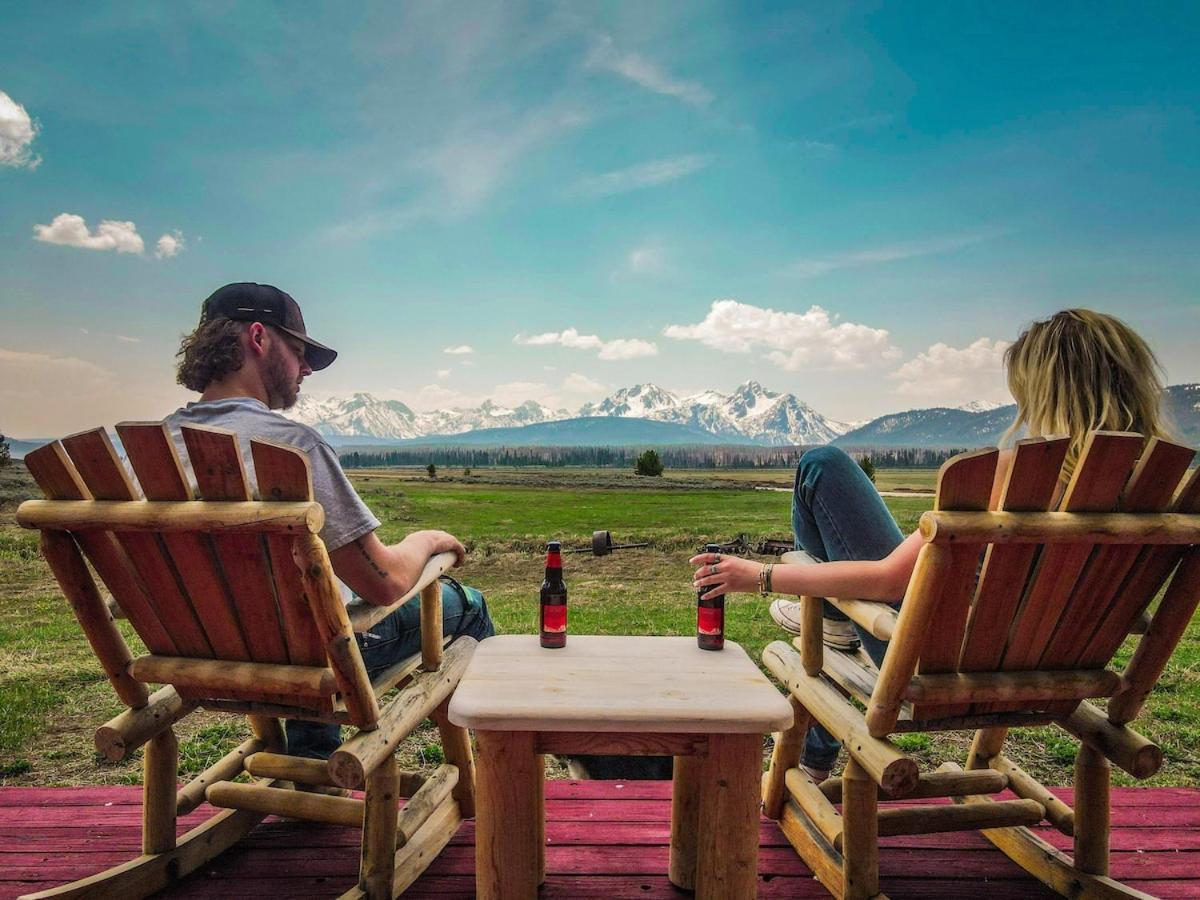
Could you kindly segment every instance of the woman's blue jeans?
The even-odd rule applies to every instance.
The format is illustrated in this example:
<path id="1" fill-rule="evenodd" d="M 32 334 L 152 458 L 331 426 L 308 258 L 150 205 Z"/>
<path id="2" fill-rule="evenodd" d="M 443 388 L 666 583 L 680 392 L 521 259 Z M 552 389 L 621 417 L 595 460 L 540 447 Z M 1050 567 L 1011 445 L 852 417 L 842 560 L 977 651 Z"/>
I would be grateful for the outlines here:
<path id="1" fill-rule="evenodd" d="M 831 447 L 818 447 L 803 453 L 797 468 L 793 495 L 792 522 L 796 546 L 822 561 L 849 560 L 879 560 L 889 555 L 903 540 L 903 535 L 876 489 L 857 463 L 841 450 Z M 826 729 L 814 722 L 807 735 L 802 761 L 809 768 L 827 770 L 833 767 L 841 745 Z M 878 666 L 882 664 L 887 644 L 855 624 L 865 650 Z M 847 620 L 845 614 L 829 603 L 824 603 L 825 618 Z"/>
<path id="2" fill-rule="evenodd" d="M 420 598 L 416 597 L 375 625 L 368 632 L 355 635 L 369 676 L 373 677 L 389 666 L 420 651 Z M 496 634 L 483 594 L 473 588 L 465 587 L 447 577 L 442 577 L 443 634 L 447 636 L 470 636 L 479 641 Z M 327 760 L 341 743 L 341 730 L 339 725 L 297 720 L 285 720 L 289 755 Z"/>

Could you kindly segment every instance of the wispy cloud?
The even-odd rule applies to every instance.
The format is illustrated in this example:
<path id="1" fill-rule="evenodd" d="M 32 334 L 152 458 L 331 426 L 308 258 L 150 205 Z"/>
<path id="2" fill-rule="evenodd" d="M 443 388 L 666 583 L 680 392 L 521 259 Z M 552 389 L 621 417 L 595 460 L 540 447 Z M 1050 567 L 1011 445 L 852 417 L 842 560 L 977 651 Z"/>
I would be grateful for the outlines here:
<path id="1" fill-rule="evenodd" d="M 943 254 L 996 238 L 1004 232 L 992 231 L 965 235 L 944 237 L 922 241 L 901 243 L 819 257 L 804 258 L 794 262 L 786 268 L 786 273 L 803 278 L 815 277 L 836 270 L 878 265 L 913 258 Z"/>
<path id="2" fill-rule="evenodd" d="M 591 198 L 605 196 L 653 187 L 671 182 L 703 170 L 713 161 L 711 155 L 689 154 L 657 160 L 580 179 L 567 191 L 570 195 Z"/>
<path id="3" fill-rule="evenodd" d="M 623 51 L 616 46 L 611 37 L 604 35 L 596 38 L 585 62 L 586 68 L 613 72 L 655 93 L 673 97 L 687 104 L 699 107 L 707 106 L 713 99 L 712 93 L 700 83 L 673 77 L 654 62 L 633 52 Z"/>
<path id="4" fill-rule="evenodd" d="M 0 91 L 0 166 L 34 169 L 40 164 L 41 158 L 32 153 L 32 144 L 39 130 L 39 126 L 31 117 L 24 106 L 17 102 L 7 93 Z"/>
<path id="5" fill-rule="evenodd" d="M 843 132 L 862 131 L 868 131 L 878 129 L 890 124 L 896 119 L 892 113 L 881 113 L 857 117 L 841 121 L 824 129 L 824 133 L 830 134 Z"/>
<path id="6" fill-rule="evenodd" d="M 975 400 L 1011 402 L 1003 371 L 1003 356 L 1010 342 L 982 337 L 960 350 L 939 341 L 887 376 L 898 383 L 893 392 L 899 395 L 951 405 L 955 405 Z"/>
<path id="7" fill-rule="evenodd" d="M 469 355 L 475 352 L 471 346 L 466 344 L 461 344 L 459 345 L 455 345 L 444 348 L 443 353 L 450 355 Z"/>
<path id="8" fill-rule="evenodd" d="M 657 243 L 648 241 L 637 246 L 628 252 L 610 275 L 610 281 L 617 282 L 627 279 L 652 278 L 660 276 L 668 271 L 668 257 L 666 251 Z"/>
<path id="9" fill-rule="evenodd" d="M 901 352 L 892 345 L 888 331 L 850 322 L 842 322 L 818 305 L 801 314 L 758 307 L 728 299 L 713 302 L 706 318 L 693 325 L 669 325 L 663 332 L 665 336 L 680 340 L 695 340 L 713 349 L 730 353 L 766 353 L 767 359 L 787 371 L 860 368 L 895 360 Z"/>
<path id="10" fill-rule="evenodd" d="M 519 334 L 513 337 L 514 343 L 529 346 L 560 345 L 567 348 L 598 351 L 598 358 L 607 361 L 620 361 L 658 355 L 658 346 L 654 343 L 639 339 L 616 339 L 609 341 L 604 341 L 596 335 L 582 335 L 574 328 L 568 328 L 560 332 L 550 332 L 528 336 Z"/>

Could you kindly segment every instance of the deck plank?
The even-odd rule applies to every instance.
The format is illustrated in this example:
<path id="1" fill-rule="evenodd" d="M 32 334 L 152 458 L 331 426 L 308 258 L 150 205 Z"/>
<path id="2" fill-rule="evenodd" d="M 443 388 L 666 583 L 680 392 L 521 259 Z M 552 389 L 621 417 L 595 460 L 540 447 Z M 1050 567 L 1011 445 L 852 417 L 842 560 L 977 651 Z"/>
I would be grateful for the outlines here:
<path id="1" fill-rule="evenodd" d="M 540 898 L 679 898 L 665 877 L 669 841 L 670 783 L 551 782 L 547 783 L 547 882 Z M 140 788 L 139 787 L 0 788 L 0 900 L 77 878 L 136 855 L 140 840 Z M 236 898 L 257 896 L 330 897 L 354 882 L 358 866 L 358 831 L 351 829 L 271 819 L 240 844 L 171 891 L 167 897 Z M 1114 789 L 1112 874 L 1160 897 L 1200 897 L 1200 789 Z M 977 833 L 884 838 L 880 858 L 882 885 L 891 897 L 961 897 L 986 884 L 989 897 L 1053 897 Z M 761 821 L 759 897 L 827 897 L 792 850 L 774 822 Z M 473 893 L 474 823 L 469 820 L 406 896 L 417 898 L 471 897 Z M 205 806 L 181 820 L 181 832 L 203 820 L 210 811 Z M 1070 841 L 1051 829 L 1037 829 L 1049 842 L 1068 850 Z M 1055 790 L 1069 801 L 1070 789 Z"/>

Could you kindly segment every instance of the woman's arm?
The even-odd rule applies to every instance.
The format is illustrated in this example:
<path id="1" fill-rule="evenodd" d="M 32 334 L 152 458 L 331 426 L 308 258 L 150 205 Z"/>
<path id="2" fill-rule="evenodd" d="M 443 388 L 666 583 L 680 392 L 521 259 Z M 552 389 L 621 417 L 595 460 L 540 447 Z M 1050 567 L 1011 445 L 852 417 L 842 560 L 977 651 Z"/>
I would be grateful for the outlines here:
<path id="1" fill-rule="evenodd" d="M 903 598 L 923 541 L 919 532 L 914 532 L 884 559 L 876 561 L 836 561 L 810 565 L 776 564 L 772 573 L 772 592 L 785 594 L 845 598 L 893 602 Z M 694 588 L 709 587 L 704 595 L 757 591 L 759 574 L 764 564 L 736 557 L 702 552 L 689 561 L 700 566 L 694 575 Z M 711 572 L 715 563 L 718 572 Z"/>

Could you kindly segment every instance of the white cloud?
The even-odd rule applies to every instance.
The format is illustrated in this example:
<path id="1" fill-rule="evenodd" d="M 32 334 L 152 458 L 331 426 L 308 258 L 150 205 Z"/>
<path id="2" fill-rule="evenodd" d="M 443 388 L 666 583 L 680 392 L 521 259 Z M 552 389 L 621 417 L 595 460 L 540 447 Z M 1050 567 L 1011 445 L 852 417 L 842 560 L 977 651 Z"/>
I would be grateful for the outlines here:
<path id="1" fill-rule="evenodd" d="M 443 353 L 450 355 L 466 355 L 473 354 L 475 351 L 470 345 L 462 344 L 444 348 Z"/>
<path id="2" fill-rule="evenodd" d="M 708 105 L 713 99 L 712 93 L 700 83 L 672 77 L 652 61 L 635 53 L 620 51 L 609 36 L 600 36 L 595 41 L 585 63 L 587 68 L 614 72 L 655 93 L 674 97 L 690 105 L 701 107 Z"/>
<path id="3" fill-rule="evenodd" d="M 802 314 L 757 307 L 734 300 L 713 301 L 705 320 L 693 325 L 670 325 L 662 332 L 668 337 L 683 340 L 696 340 L 713 349 L 731 353 L 764 353 L 768 359 L 785 370 L 860 368 L 896 359 L 901 352 L 892 345 L 887 330 L 849 322 L 840 322 L 821 307 L 815 305 Z"/>
<path id="4" fill-rule="evenodd" d="M 103 251 L 114 250 L 119 253 L 143 254 L 144 243 L 132 221 L 102 220 L 95 232 L 90 232 L 82 216 L 62 212 L 48 225 L 34 225 L 35 240 L 53 244 Z"/>
<path id="5" fill-rule="evenodd" d="M 887 376 L 899 383 L 893 392 L 899 395 L 933 401 L 949 405 L 956 405 L 975 400 L 1012 402 L 1007 388 L 1003 366 L 1003 355 L 1010 343 L 1002 340 L 993 341 L 983 336 L 963 349 L 957 349 L 940 342 L 934 344 Z"/>
<path id="6" fill-rule="evenodd" d="M 619 361 L 658 355 L 657 344 L 639 339 L 616 339 L 609 341 L 604 341 L 596 335 L 581 335 L 576 328 L 568 328 L 560 332 L 549 332 L 530 336 L 516 335 L 513 339 L 514 343 L 529 346 L 545 346 L 557 344 L 570 349 L 589 350 L 597 350 L 599 359 L 609 361 Z"/>
<path id="7" fill-rule="evenodd" d="M 940 238 L 923 241 L 902 243 L 820 257 L 800 259 L 787 268 L 788 273 L 802 278 L 815 277 L 835 270 L 876 265 L 912 258 L 942 254 L 998 237 L 1002 232 L 983 233 Z"/>
<path id="8" fill-rule="evenodd" d="M 0 91 L 0 166 L 21 167 L 33 169 L 40 164 L 41 158 L 32 154 L 31 146 L 39 130 L 37 123 L 33 121 L 24 106 L 12 99 L 7 93 Z"/>
<path id="9" fill-rule="evenodd" d="M 580 373 L 570 373 L 563 381 L 562 390 L 569 393 L 584 394 L 590 394 L 602 393 L 608 390 L 608 386 Z"/>
<path id="10" fill-rule="evenodd" d="M 439 369 L 436 373 L 437 378 L 440 380 L 444 380 L 450 376 L 452 369 Z"/>
<path id="11" fill-rule="evenodd" d="M 713 161 L 710 156 L 690 154 L 648 162 L 579 179 L 568 191 L 570 195 L 584 197 L 600 197 L 653 187 L 682 178 L 706 168 Z"/>
<path id="12" fill-rule="evenodd" d="M 156 258 L 170 258 L 175 256 L 184 249 L 185 243 L 182 232 L 177 230 L 170 233 L 164 234 L 157 239 L 155 254 Z"/>

